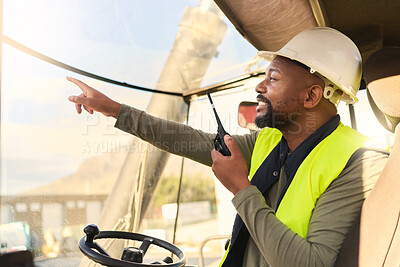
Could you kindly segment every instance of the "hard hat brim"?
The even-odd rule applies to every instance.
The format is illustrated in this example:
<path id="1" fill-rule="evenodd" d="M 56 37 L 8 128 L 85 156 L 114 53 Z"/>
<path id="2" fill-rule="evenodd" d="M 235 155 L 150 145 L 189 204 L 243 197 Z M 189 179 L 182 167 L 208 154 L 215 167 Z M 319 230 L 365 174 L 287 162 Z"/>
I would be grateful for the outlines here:
<path id="1" fill-rule="evenodd" d="M 257 54 L 259 58 L 269 61 L 272 61 L 277 55 L 281 55 L 279 53 L 279 50 L 278 52 L 262 51 L 258 51 Z M 288 56 L 283 56 L 286 57 Z"/>

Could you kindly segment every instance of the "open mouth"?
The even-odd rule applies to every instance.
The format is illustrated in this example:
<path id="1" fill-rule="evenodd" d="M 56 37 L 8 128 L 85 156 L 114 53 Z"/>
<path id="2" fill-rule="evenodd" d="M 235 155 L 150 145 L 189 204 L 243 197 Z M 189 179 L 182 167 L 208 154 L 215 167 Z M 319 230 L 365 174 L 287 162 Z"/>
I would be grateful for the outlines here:
<path id="1" fill-rule="evenodd" d="M 268 104 L 265 102 L 259 101 L 258 104 L 258 106 L 264 106 Z"/>
<path id="2" fill-rule="evenodd" d="M 265 109 L 270 105 L 270 101 L 263 96 L 262 95 L 258 95 L 260 96 L 257 96 L 258 105 L 256 109 L 257 111 L 258 112 L 259 112 Z"/>

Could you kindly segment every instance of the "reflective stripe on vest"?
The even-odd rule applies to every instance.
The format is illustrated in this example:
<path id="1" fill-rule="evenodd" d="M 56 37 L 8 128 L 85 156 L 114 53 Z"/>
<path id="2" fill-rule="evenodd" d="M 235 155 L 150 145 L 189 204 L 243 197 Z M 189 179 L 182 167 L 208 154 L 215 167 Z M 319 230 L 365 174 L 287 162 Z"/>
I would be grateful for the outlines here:
<path id="1" fill-rule="evenodd" d="M 371 142 L 369 138 L 366 137 L 354 130 L 340 123 L 338 127 L 328 136 L 317 145 L 307 156 L 301 164 L 297 171 L 282 200 L 276 212 L 276 217 L 295 232 L 306 239 L 309 222 L 317 200 L 335 178 L 342 172 L 351 156 L 355 151 Z M 281 141 L 281 135 L 279 131 L 275 129 L 266 128 L 259 132 L 253 152 L 250 171 L 250 180 L 265 159 L 274 148 Z"/>

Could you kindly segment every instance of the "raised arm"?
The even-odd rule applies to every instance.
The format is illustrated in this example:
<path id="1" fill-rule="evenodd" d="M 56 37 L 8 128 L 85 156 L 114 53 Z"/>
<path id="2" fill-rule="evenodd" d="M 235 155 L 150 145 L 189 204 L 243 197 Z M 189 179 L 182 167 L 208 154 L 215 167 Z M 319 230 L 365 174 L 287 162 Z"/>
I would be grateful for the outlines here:
<path id="1" fill-rule="evenodd" d="M 183 156 L 208 166 L 212 166 L 211 152 L 214 148 L 213 143 L 216 133 L 207 133 L 184 124 L 159 118 L 151 115 L 145 112 L 126 105 L 122 104 L 118 118 L 116 122 L 115 127 L 138 137 L 165 151 L 178 155 Z M 232 137 L 238 145 L 249 168 L 252 151 L 257 137 L 257 133 L 243 135 L 232 135 Z"/>
<path id="2" fill-rule="evenodd" d="M 74 78 L 67 77 L 67 80 L 74 83 L 83 91 L 79 96 L 70 96 L 68 99 L 75 104 L 76 109 L 78 113 L 82 113 L 82 107 L 91 114 L 95 111 L 103 114 L 106 116 L 111 116 L 117 119 L 115 127 L 138 137 L 165 151 L 178 155 L 186 157 L 206 165 L 212 166 L 211 151 L 213 148 L 213 140 L 216 134 L 206 133 L 184 124 L 159 118 L 151 115 L 145 112 L 117 102 L 109 98 L 105 95 L 84 83 Z M 233 135 L 232 137 L 238 145 L 249 168 L 252 151 L 257 137 L 257 133 L 245 135 Z"/>

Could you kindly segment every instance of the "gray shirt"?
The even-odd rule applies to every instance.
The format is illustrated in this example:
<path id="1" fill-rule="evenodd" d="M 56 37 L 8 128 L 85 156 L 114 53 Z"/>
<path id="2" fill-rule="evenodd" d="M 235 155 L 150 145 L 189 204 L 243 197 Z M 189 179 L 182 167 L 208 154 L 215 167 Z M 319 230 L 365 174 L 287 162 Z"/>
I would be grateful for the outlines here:
<path id="1" fill-rule="evenodd" d="M 280 194 L 286 182 L 286 174 L 282 170 L 279 180 L 269 189 L 266 199 L 255 186 L 250 186 L 237 193 L 232 201 L 238 213 L 244 222 L 250 234 L 246 249 L 243 265 L 248 267 L 255 266 L 333 266 L 346 234 L 359 213 L 364 200 L 375 183 L 386 163 L 388 155 L 384 151 L 362 148 L 353 154 L 344 170 L 330 185 L 317 201 L 310 222 L 306 239 L 302 238 L 277 219 L 274 212 Z M 213 141 L 215 134 L 206 133 L 183 124 L 158 118 L 126 105 L 122 105 L 115 127 L 134 135 L 150 143 L 159 148 L 178 155 L 186 157 L 211 167 L 212 161 L 210 153 L 213 148 Z M 252 152 L 257 138 L 258 132 L 245 135 L 233 135 L 232 137 L 241 150 L 249 169 Z"/>

